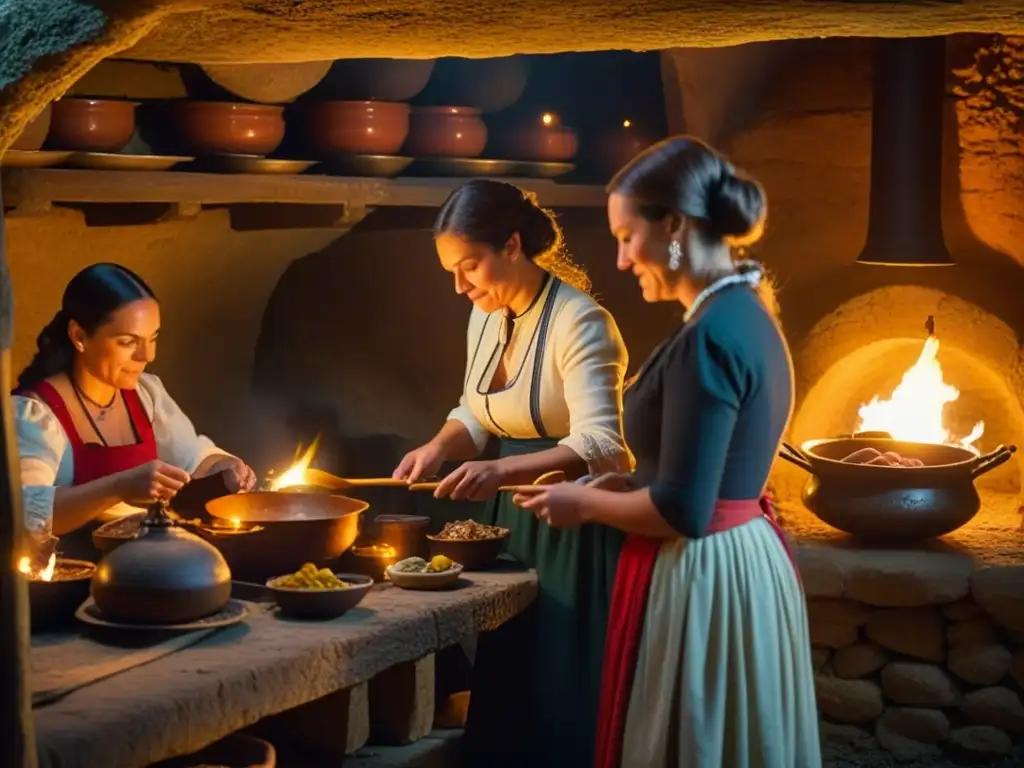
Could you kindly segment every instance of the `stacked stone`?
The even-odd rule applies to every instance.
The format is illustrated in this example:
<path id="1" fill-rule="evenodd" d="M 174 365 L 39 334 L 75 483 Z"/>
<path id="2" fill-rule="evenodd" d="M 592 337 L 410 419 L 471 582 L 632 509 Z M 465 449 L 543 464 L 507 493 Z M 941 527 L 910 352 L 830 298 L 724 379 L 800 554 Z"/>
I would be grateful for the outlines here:
<path id="1" fill-rule="evenodd" d="M 846 554 L 841 568 L 801 552 L 800 565 L 808 595 L 810 629 L 823 736 L 868 749 L 876 743 L 902 760 L 954 757 L 993 758 L 1009 754 L 1024 737 L 1024 567 L 974 569 L 971 559 L 936 553 L 859 552 Z M 896 554 L 912 562 L 894 561 Z"/>

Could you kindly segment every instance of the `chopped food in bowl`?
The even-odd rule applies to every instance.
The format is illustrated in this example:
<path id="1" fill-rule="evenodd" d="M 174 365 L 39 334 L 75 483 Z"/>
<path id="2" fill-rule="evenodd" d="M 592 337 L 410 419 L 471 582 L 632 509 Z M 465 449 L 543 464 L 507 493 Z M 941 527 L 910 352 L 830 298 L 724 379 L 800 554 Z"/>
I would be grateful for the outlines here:
<path id="1" fill-rule="evenodd" d="M 448 588 L 457 582 L 463 569 L 462 565 L 443 555 L 436 555 L 428 561 L 418 557 L 410 557 L 398 562 L 386 569 L 386 576 L 394 585 L 404 589 L 423 590 L 436 590 Z"/>
<path id="2" fill-rule="evenodd" d="M 298 589 L 321 590 L 347 589 L 357 585 L 342 580 L 333 572 L 326 568 L 317 568 L 313 563 L 305 563 L 300 570 L 294 573 L 281 576 L 272 579 L 267 582 L 267 586 L 276 589 Z"/>
<path id="3" fill-rule="evenodd" d="M 472 520 L 447 522 L 442 530 L 434 538 L 443 540 L 460 541 L 479 541 L 504 538 L 510 533 L 509 529 L 498 526 L 494 526 L 478 523 Z"/>
<path id="4" fill-rule="evenodd" d="M 372 588 L 375 583 L 371 577 L 355 574 L 337 573 L 325 568 L 317 568 L 313 563 L 305 563 L 299 571 L 270 579 L 266 583 L 282 613 L 303 619 L 329 619 L 338 617 L 357 605 Z"/>
<path id="5" fill-rule="evenodd" d="M 427 536 L 429 551 L 432 556 L 442 555 L 462 565 L 468 570 L 480 570 L 496 565 L 510 535 L 510 530 L 504 527 L 482 524 L 472 520 L 448 522 L 439 534 Z"/>

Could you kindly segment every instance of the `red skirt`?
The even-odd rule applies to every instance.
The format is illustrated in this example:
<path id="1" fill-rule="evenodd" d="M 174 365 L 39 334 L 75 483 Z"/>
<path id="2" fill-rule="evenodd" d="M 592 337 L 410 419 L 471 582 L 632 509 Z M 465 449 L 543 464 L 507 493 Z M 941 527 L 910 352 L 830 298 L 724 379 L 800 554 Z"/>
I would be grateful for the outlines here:
<path id="1" fill-rule="evenodd" d="M 645 618 L 648 593 L 656 560 L 663 541 L 630 534 L 621 552 L 613 592 L 604 657 L 595 764 L 595 768 L 620 768 L 626 719 Z M 795 566 L 795 561 L 784 534 L 776 520 L 774 510 L 766 497 L 759 500 L 718 500 L 709 529 L 709 535 L 735 528 L 763 515 L 774 528 Z"/>

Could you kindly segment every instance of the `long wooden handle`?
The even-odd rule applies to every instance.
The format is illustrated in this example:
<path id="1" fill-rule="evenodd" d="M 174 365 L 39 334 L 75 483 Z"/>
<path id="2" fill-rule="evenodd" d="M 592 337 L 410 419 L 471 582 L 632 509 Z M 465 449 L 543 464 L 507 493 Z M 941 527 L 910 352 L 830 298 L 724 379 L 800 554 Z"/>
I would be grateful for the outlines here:
<path id="1" fill-rule="evenodd" d="M 409 483 L 405 480 L 388 477 L 368 478 L 342 478 L 322 470 L 311 468 L 305 470 L 304 475 L 305 484 L 318 487 L 341 491 L 352 488 L 365 487 L 406 487 Z"/>
<path id="2" fill-rule="evenodd" d="M 522 488 L 529 488 L 539 485 L 557 484 L 566 480 L 566 476 L 564 472 L 560 470 L 555 470 L 543 474 L 537 477 L 532 484 L 526 485 L 514 485 L 500 486 L 498 491 L 504 493 L 516 493 Z M 413 483 L 408 486 L 408 490 L 413 491 L 435 491 L 440 485 L 440 481 L 433 481 L 429 482 Z"/>

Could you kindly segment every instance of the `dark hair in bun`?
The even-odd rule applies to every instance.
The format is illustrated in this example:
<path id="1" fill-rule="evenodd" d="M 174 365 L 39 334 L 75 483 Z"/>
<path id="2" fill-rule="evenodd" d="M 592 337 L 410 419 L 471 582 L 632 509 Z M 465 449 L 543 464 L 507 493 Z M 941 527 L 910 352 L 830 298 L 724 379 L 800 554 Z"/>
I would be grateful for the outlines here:
<path id="1" fill-rule="evenodd" d="M 502 251 L 512 236 L 518 232 L 523 255 L 565 282 L 584 291 L 589 290 L 590 282 L 585 272 L 572 261 L 565 252 L 562 230 L 551 211 L 541 207 L 533 193 L 504 182 L 482 179 L 466 182 L 452 192 L 441 207 L 434 224 L 434 237 L 449 233 L 486 246 L 497 252 Z"/>
<path id="2" fill-rule="evenodd" d="M 762 233 L 766 212 L 766 197 L 760 183 L 737 172 L 727 160 L 709 146 L 694 137 L 676 136 L 664 140 L 646 149 L 618 172 L 607 187 L 608 192 L 625 194 L 637 200 L 641 215 L 650 220 L 659 220 L 674 212 L 681 213 L 692 220 L 705 237 L 711 240 L 727 241 L 731 245 L 748 245 L 756 241 Z"/>

